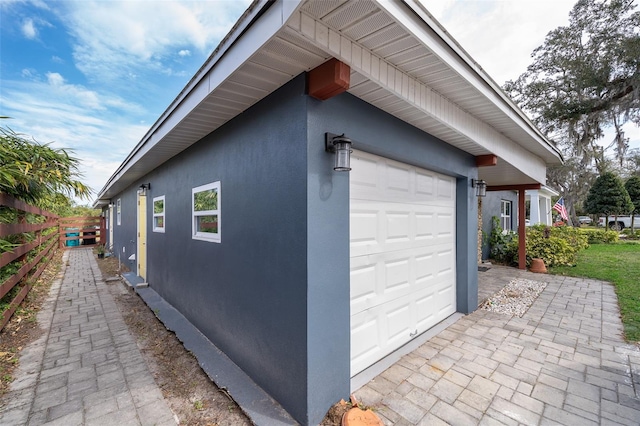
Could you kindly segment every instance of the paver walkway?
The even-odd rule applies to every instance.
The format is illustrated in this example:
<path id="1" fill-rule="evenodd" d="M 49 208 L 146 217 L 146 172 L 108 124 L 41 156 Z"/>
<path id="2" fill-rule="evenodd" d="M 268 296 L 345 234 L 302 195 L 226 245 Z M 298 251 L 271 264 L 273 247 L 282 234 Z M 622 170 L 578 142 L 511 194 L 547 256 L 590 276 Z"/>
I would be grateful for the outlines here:
<path id="1" fill-rule="evenodd" d="M 38 323 L 52 325 L 39 340 L 29 345 L 20 357 L 20 367 L 4 406 L 0 407 L 0 424 L 5 425 L 144 425 L 176 425 L 175 420 L 125 324 L 103 279 L 91 249 L 75 249 L 65 252 L 63 260 L 66 265 L 63 278 L 53 285 L 48 299 L 38 317 Z"/>
<path id="2" fill-rule="evenodd" d="M 609 424 L 640 425 L 640 349 L 624 342 L 616 297 L 612 285 L 594 280 L 535 274 L 518 271 L 516 275 L 529 279 L 548 282 L 548 286 L 522 318 L 505 316 L 481 310 L 464 317 L 412 352 L 355 393 L 361 402 L 373 406 L 387 425 L 519 425 L 574 425 Z M 505 286 L 510 279 L 504 268 L 495 267 L 488 271 L 479 273 L 481 280 L 505 281 L 498 287 Z"/>

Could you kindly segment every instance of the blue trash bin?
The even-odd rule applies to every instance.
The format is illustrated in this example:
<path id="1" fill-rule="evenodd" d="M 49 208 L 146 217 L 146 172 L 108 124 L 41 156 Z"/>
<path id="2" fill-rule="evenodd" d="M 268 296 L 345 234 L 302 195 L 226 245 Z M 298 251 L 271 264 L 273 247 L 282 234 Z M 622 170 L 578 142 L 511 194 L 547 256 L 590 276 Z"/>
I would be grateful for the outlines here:
<path id="1" fill-rule="evenodd" d="M 66 246 L 71 247 L 79 246 L 80 244 L 79 238 L 76 239 L 66 240 Z M 65 237 L 79 237 L 80 233 L 78 232 L 67 232 Z M 67 230 L 71 230 L 78 231 L 80 230 L 77 228 L 67 228 Z"/>

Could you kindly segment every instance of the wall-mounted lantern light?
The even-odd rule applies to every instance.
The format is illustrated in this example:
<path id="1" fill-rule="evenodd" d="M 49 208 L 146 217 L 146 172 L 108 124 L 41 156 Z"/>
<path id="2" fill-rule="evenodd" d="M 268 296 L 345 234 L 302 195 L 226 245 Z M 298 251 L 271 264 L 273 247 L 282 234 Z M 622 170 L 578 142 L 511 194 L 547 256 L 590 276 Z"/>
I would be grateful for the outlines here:
<path id="1" fill-rule="evenodd" d="M 150 190 L 150 183 L 146 183 L 148 184 L 141 184 L 139 188 L 138 189 L 138 194 L 144 196 L 145 196 L 148 190 Z"/>
<path id="2" fill-rule="evenodd" d="M 327 133 L 325 139 L 325 149 L 329 152 L 335 153 L 335 158 L 334 171 L 351 171 L 350 162 L 350 155 L 352 151 L 352 142 L 349 138 L 344 136 L 344 134 L 338 136 Z"/>
<path id="3" fill-rule="evenodd" d="M 486 195 L 486 191 L 487 185 L 485 181 L 483 180 L 476 179 L 472 179 L 472 187 L 476 188 L 476 196 L 481 197 L 485 197 Z"/>

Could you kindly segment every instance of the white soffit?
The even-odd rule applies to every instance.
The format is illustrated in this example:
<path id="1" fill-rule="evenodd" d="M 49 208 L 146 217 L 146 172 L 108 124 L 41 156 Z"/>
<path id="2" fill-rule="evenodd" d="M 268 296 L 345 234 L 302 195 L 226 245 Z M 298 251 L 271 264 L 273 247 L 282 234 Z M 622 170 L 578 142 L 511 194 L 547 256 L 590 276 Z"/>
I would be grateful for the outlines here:
<path id="1" fill-rule="evenodd" d="M 329 51 L 331 55 L 350 65 L 352 69 L 352 80 L 349 92 L 385 111 L 473 155 L 495 154 L 528 176 L 531 182 L 545 182 L 546 164 L 561 161 L 556 153 L 529 123 L 524 122 L 511 105 L 504 106 L 504 100 L 491 88 L 482 87 L 483 80 L 459 57 L 413 12 L 398 2 L 384 2 L 336 0 L 324 2 L 307 1 L 287 24 L 315 45 Z"/>
<path id="2" fill-rule="evenodd" d="M 490 184 L 545 182 L 546 163 L 558 163 L 560 159 L 533 127 L 522 122 L 519 111 L 504 105 L 490 87 L 482 87 L 482 79 L 417 14 L 402 3 L 370 0 L 291 0 L 271 2 L 256 0 L 213 54 L 158 120 L 110 179 L 99 194 L 100 199 L 110 198 L 265 97 L 301 73 L 312 69 L 334 56 L 351 66 L 352 72 L 350 93 L 403 120 L 473 155 L 494 154 L 500 157 L 498 166 L 480 169 L 481 175 L 498 177 Z"/>

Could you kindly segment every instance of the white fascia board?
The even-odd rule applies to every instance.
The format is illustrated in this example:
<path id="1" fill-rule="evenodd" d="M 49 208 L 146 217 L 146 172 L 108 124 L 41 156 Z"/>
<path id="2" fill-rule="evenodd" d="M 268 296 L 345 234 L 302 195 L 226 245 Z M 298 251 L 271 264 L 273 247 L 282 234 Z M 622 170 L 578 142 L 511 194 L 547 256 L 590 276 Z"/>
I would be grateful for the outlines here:
<path id="1" fill-rule="evenodd" d="M 231 32 L 221 43 L 216 52 L 200 69 L 178 96 L 156 122 L 123 162 L 98 194 L 99 199 L 139 161 L 212 92 L 273 37 L 284 25 L 289 18 L 298 8 L 303 0 L 279 0 L 272 4 L 267 0 L 259 0 L 251 12 L 244 17 L 244 22 L 238 22 Z"/>
<path id="2" fill-rule="evenodd" d="M 540 189 L 540 192 L 545 194 L 546 195 L 550 198 L 553 196 L 558 196 L 560 195 L 558 191 L 557 191 L 552 188 L 545 185 Z"/>
<path id="3" fill-rule="evenodd" d="M 397 23 L 427 46 L 431 51 L 494 104 L 515 123 L 523 129 L 551 155 L 557 160 L 562 160 L 561 152 L 549 142 L 546 138 L 524 113 L 502 90 L 450 35 L 419 1 L 413 0 L 403 0 L 404 4 L 412 10 L 408 10 L 400 2 L 394 1 L 382 0 L 378 2 L 379 6 L 395 19 Z M 436 36 L 423 29 L 425 24 L 434 32 Z"/>
<path id="4" fill-rule="evenodd" d="M 471 140 L 515 167 L 523 173 L 538 182 L 546 183 L 546 164 L 544 160 L 508 138 L 483 121 L 480 120 L 409 74 L 399 69 L 363 46 L 332 29 L 322 22 L 298 10 L 289 20 L 288 26 L 299 33 L 306 39 L 348 65 L 353 69 L 367 78 L 446 126 Z"/>

